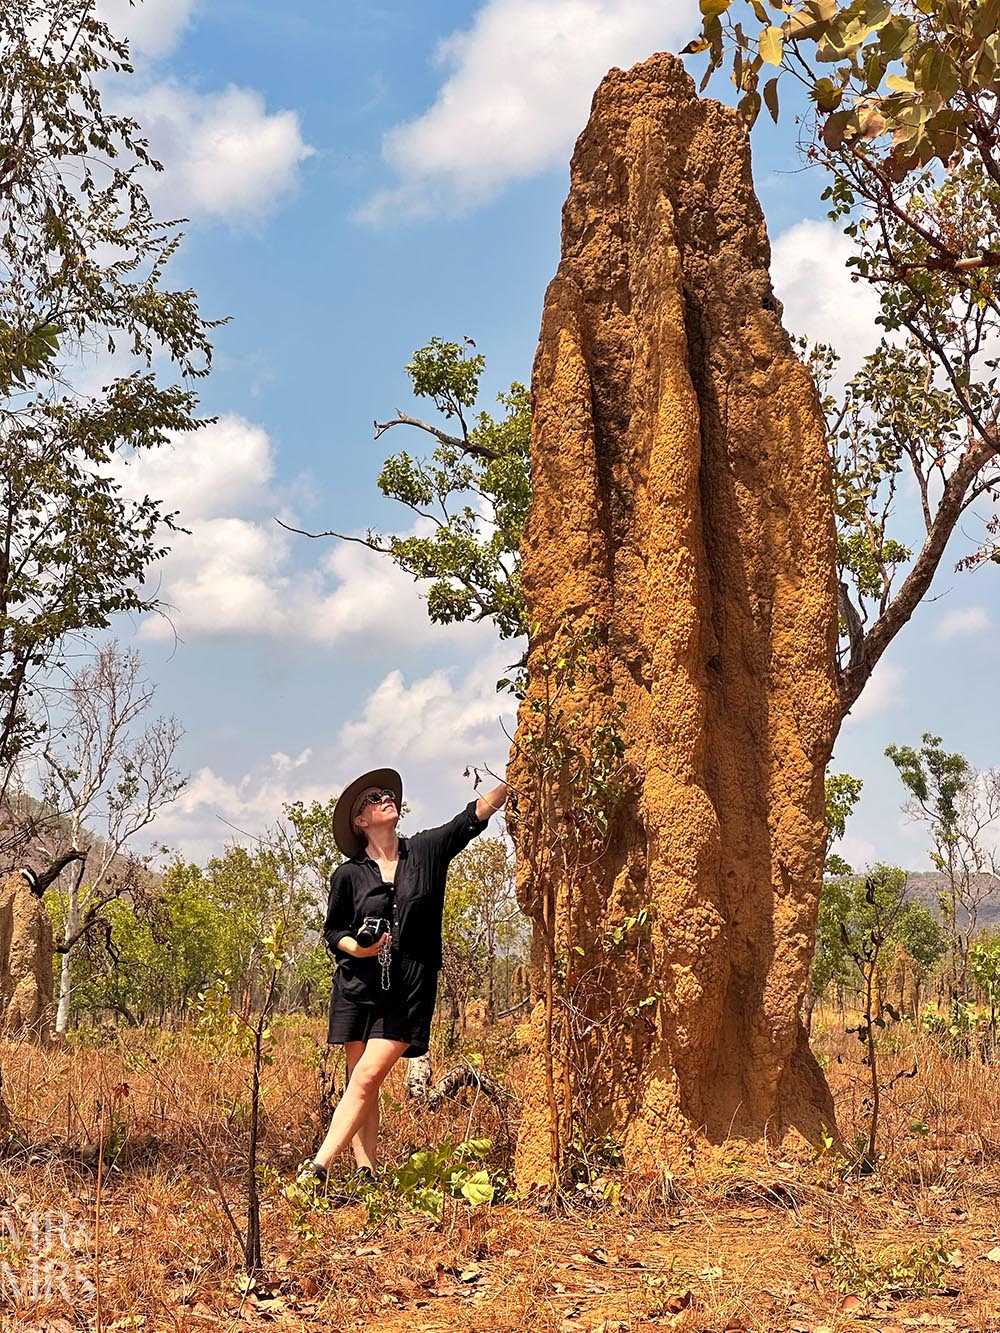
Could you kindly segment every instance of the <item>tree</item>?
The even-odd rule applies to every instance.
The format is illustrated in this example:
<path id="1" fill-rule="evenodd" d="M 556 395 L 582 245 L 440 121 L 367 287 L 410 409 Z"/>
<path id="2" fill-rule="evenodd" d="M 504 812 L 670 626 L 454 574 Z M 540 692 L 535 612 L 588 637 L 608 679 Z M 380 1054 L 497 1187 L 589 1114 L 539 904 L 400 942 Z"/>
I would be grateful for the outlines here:
<path id="1" fill-rule="evenodd" d="M 831 875 L 851 874 L 850 868 L 843 859 L 831 851 L 832 845 L 845 837 L 847 821 L 859 800 L 863 786 L 863 780 L 848 774 L 828 774 L 825 779 L 825 802 L 827 838 L 825 873 Z"/>
<path id="2" fill-rule="evenodd" d="M 421 522 L 415 535 L 404 537 L 369 530 L 364 539 L 331 531 L 303 535 L 355 541 L 385 555 L 415 579 L 431 581 L 427 594 L 428 615 L 434 623 L 492 619 L 504 640 L 528 633 L 519 576 L 521 531 L 530 499 L 529 450 L 531 420 L 528 390 L 516 382 L 497 398 L 505 414 L 498 419 L 481 410 L 472 417 L 486 360 L 480 353 L 470 354 L 471 339 L 459 344 L 436 337 L 416 352 L 406 369 L 417 397 L 430 399 L 446 422 L 457 422 L 459 435 L 401 412 L 387 422 L 375 422 L 375 438 L 402 424 L 427 434 L 437 442 L 429 459 L 420 460 L 403 451 L 387 459 L 377 481 L 382 494 L 403 504 Z M 430 536 L 418 529 L 431 526 Z"/>
<path id="3" fill-rule="evenodd" d="M 485 989 L 487 1016 L 491 1022 L 496 1016 L 498 1004 L 510 1005 L 510 978 L 513 970 L 521 960 L 526 944 L 527 922 L 517 902 L 513 858 L 508 843 L 502 838 L 479 838 L 452 862 L 449 872 L 449 893 L 462 891 L 466 884 L 472 887 L 471 904 L 472 925 L 481 956 L 481 970 L 476 980 L 480 990 Z"/>
<path id="4" fill-rule="evenodd" d="M 64 1032 L 69 1022 L 72 985 L 72 953 L 83 938 L 98 926 L 110 940 L 108 919 L 101 916 L 102 908 L 127 890 L 137 891 L 136 867 L 122 857 L 123 850 L 180 792 L 186 780 L 174 766 L 174 755 L 182 732 L 173 717 L 145 721 L 155 695 L 155 687 L 141 677 L 141 661 L 135 653 L 111 642 L 100 649 L 91 663 L 74 672 L 66 671 L 58 734 L 50 734 L 43 749 L 45 803 L 65 829 L 71 848 L 83 853 L 65 891 L 55 887 L 49 892 L 63 895 L 63 942 L 57 947 L 62 957 L 55 1031 Z"/>
<path id="5" fill-rule="evenodd" d="M 810 974 L 810 987 L 806 1007 L 808 1027 L 814 1005 L 834 984 L 841 992 L 854 980 L 851 956 L 844 938 L 856 941 L 869 937 L 876 923 L 874 913 L 877 906 L 882 913 L 885 937 L 880 946 L 878 964 L 873 973 L 873 994 L 881 1010 L 889 981 L 897 979 L 898 1007 L 903 1009 L 907 975 L 912 979 L 913 1011 L 919 1006 L 920 985 L 948 948 L 940 923 L 924 903 L 908 894 L 905 872 L 893 867 L 877 866 L 859 877 L 849 872 L 825 879 L 820 902 L 815 953 Z M 875 884 L 876 904 L 867 901 L 868 880 Z"/>
<path id="6" fill-rule="evenodd" d="M 499 993 L 502 1003 L 509 1003 L 510 975 L 520 959 L 526 940 L 527 922 L 518 905 L 515 888 L 513 859 L 507 843 L 501 838 L 480 838 L 453 860 L 449 870 L 443 922 L 443 993 L 450 1002 L 452 1032 L 467 1000 L 480 995 L 485 999 L 488 1022 L 496 1018 Z"/>
<path id="7" fill-rule="evenodd" d="M 0 365 L 0 797 L 19 758 L 47 732 L 43 711 L 30 705 L 58 659 L 66 636 L 107 627 L 115 613 L 150 609 L 157 599 L 142 583 L 175 519 L 154 499 L 130 500 L 111 474 L 111 462 L 165 444 L 171 433 L 195 429 L 196 395 L 182 384 L 161 386 L 151 366 L 155 353 L 185 382 L 208 373 L 211 323 L 200 316 L 194 292 L 166 287 L 164 273 L 181 239 L 176 225 L 155 219 L 142 187 L 145 173 L 158 169 L 134 120 L 105 111 L 100 87 L 108 74 L 131 74 L 128 50 L 94 14 L 94 0 L 10 0 L 0 11 Z M 104 350 L 127 354 L 137 366 L 91 394 L 73 386 L 85 358 Z"/>
<path id="8" fill-rule="evenodd" d="M 794 7 L 766 6 L 758 0 L 705 0 L 703 33 L 685 50 L 710 53 L 706 81 L 730 53 L 742 111 L 752 125 L 764 103 L 777 123 L 779 81 L 790 78 L 807 91 L 815 111 L 806 123 L 804 153 L 830 174 L 830 214 L 856 243 L 853 276 L 874 286 L 881 299 L 879 322 L 890 335 L 903 333 L 906 342 L 882 341 L 839 405 L 827 399 L 841 529 L 841 608 L 843 639 L 839 683 L 845 713 L 855 702 L 880 657 L 927 592 L 958 521 L 976 500 L 1000 494 L 998 403 L 990 342 L 1000 329 L 1000 307 L 991 274 L 999 265 L 1000 142 L 995 103 L 999 74 L 996 0 L 808 0 Z M 919 494 L 926 537 L 896 589 L 893 582 L 912 554 L 886 530 L 903 469 L 909 469 Z M 1000 554 L 995 515 L 980 550 L 960 563 L 966 567 Z M 751 10 L 761 27 L 754 37 L 742 27 Z M 775 71 L 758 92 L 766 67 Z"/>
<path id="9" fill-rule="evenodd" d="M 962 754 L 945 752 L 940 738 L 925 732 L 919 751 L 910 745 L 888 746 L 885 752 L 895 766 L 910 798 L 902 809 L 912 818 L 926 825 L 932 840 L 931 860 L 938 872 L 945 876 L 947 885 L 941 904 L 951 947 L 951 985 L 955 999 L 965 995 L 970 943 L 976 933 L 979 905 L 995 888 L 1000 859 L 989 834 L 1000 818 L 1000 770 L 977 773 Z"/>

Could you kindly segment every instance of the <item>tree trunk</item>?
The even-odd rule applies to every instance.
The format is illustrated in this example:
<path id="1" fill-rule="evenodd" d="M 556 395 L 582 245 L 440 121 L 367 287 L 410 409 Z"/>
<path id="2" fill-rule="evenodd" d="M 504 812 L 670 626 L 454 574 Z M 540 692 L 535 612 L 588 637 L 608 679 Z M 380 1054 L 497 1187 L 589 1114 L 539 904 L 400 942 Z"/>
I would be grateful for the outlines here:
<path id="1" fill-rule="evenodd" d="M 58 998 L 55 1028 L 56 1034 L 64 1034 L 68 1028 L 70 1013 L 72 982 L 72 948 L 61 955 Z M 78 889 L 75 884 L 69 891 L 69 895 L 64 938 L 71 939 L 77 932 L 81 924 Z"/>
<path id="2" fill-rule="evenodd" d="M 533 633 L 512 778 L 518 803 L 519 896 L 536 923 L 534 994 L 553 997 L 536 1005 L 516 1168 L 519 1187 L 551 1182 L 562 1149 L 609 1136 L 623 1146 L 628 1163 L 666 1162 L 699 1141 L 797 1132 L 812 1143 L 833 1123 L 832 1102 L 800 1020 L 814 940 L 824 855 L 824 771 L 841 718 L 833 671 L 837 631 L 832 483 L 819 400 L 783 329 L 768 278 L 769 250 L 752 184 L 747 134 L 733 111 L 698 97 L 678 60 L 660 55 L 629 72 L 612 71 L 597 92 L 589 125 L 577 144 L 563 226 L 563 258 L 546 298 L 533 382 L 533 504 L 525 534 L 522 575 Z M 615 773 L 615 729 L 626 769 Z"/>

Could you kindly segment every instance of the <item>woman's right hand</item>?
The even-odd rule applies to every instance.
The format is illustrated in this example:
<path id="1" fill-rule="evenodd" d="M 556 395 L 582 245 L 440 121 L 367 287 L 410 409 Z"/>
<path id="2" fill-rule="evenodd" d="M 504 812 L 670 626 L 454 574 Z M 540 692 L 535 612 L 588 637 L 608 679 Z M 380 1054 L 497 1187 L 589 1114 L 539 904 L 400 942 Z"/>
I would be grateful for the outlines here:
<path id="1" fill-rule="evenodd" d="M 363 959 L 376 957 L 384 945 L 391 942 L 392 936 L 387 931 L 375 944 L 366 947 L 361 945 L 352 937 L 346 936 L 341 939 L 338 947 L 350 956 Z"/>

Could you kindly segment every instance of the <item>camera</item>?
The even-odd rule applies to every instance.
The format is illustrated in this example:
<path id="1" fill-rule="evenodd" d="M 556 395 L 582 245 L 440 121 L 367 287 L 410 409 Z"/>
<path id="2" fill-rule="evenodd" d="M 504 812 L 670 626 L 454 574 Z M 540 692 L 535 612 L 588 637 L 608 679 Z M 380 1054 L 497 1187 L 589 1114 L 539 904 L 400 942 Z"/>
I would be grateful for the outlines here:
<path id="1" fill-rule="evenodd" d="M 385 934 L 390 932 L 391 924 L 386 918 L 366 916 L 355 934 L 356 942 L 363 948 L 371 947 Z"/>

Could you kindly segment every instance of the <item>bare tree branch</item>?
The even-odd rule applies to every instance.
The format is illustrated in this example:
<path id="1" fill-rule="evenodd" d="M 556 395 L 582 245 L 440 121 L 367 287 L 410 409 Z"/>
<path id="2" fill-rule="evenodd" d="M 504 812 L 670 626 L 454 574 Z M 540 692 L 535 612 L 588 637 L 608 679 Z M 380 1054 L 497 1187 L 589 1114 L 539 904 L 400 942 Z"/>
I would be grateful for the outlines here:
<path id="1" fill-rule="evenodd" d="M 452 436 L 431 424 L 398 411 L 396 417 L 382 424 L 374 420 L 375 434 L 374 439 L 378 439 L 387 431 L 396 425 L 408 425 L 421 430 L 431 435 L 442 443 L 458 448 L 464 453 L 488 460 L 493 460 L 499 457 L 498 453 L 485 446 L 473 443 L 466 437 Z"/>

